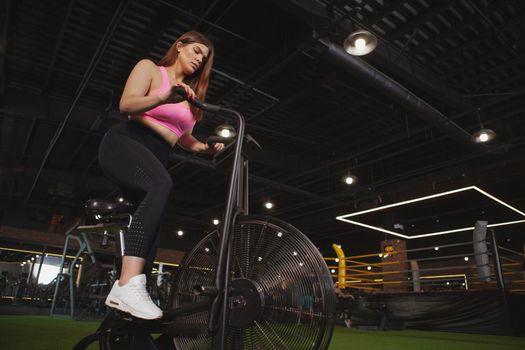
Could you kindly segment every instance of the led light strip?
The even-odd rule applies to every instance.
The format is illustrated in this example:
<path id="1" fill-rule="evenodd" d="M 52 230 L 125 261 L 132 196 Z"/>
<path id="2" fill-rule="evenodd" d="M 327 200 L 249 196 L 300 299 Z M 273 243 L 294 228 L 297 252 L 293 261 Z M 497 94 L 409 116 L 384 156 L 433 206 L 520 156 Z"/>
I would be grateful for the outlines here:
<path id="1" fill-rule="evenodd" d="M 453 194 L 470 190 L 475 190 L 489 198 L 521 215 L 525 217 L 525 213 L 495 197 L 475 186 L 470 186 L 445 192 L 404 201 L 383 206 L 336 217 L 336 219 L 342 221 L 396 236 L 406 239 L 411 239 L 427 237 L 473 230 L 474 226 L 442 231 L 433 232 L 424 234 L 409 236 L 393 231 L 352 220 L 347 219 L 347 218 L 368 213 L 417 202 Z M 486 225 L 488 227 L 496 227 L 521 223 L 525 223 L 525 219 L 521 220 L 510 221 Z"/>

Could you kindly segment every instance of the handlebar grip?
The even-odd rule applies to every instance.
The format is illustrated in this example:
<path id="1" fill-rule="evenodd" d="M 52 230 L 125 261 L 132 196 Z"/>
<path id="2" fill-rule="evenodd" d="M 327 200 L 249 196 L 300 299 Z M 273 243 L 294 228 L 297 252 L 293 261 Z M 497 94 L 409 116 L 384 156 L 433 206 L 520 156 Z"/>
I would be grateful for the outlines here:
<path id="1" fill-rule="evenodd" d="M 206 143 L 210 145 L 217 143 L 225 143 L 225 144 L 233 140 L 218 136 L 210 136 L 206 138 Z"/>
<path id="2" fill-rule="evenodd" d="M 218 105 L 214 105 L 203 102 L 197 99 L 192 100 L 188 100 L 188 97 L 184 88 L 180 87 L 176 87 L 173 91 L 179 95 L 190 103 L 194 105 L 198 108 L 208 112 L 216 113 L 221 111 L 222 107 Z"/>
<path id="3" fill-rule="evenodd" d="M 207 143 L 210 148 L 214 146 L 213 145 L 217 143 L 221 143 L 225 144 L 225 146 L 222 150 L 217 153 L 214 154 L 214 158 L 215 158 L 221 154 L 222 154 L 227 150 L 233 145 L 235 140 L 231 138 L 226 138 L 219 136 L 211 136 L 207 137 L 205 142 Z"/>
<path id="4" fill-rule="evenodd" d="M 208 112 L 217 113 L 222 111 L 222 107 L 218 105 L 214 105 L 202 102 L 196 99 L 194 100 L 189 102 L 196 106 L 198 108 Z"/>
<path id="5" fill-rule="evenodd" d="M 187 100 L 187 95 L 185 89 L 182 87 L 178 86 L 173 89 L 173 91 L 186 100 Z"/>

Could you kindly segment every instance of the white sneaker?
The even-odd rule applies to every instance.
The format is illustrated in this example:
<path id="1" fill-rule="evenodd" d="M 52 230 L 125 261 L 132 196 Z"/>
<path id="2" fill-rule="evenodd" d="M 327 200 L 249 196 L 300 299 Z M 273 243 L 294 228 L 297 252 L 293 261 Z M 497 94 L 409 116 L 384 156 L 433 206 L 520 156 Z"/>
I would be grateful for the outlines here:
<path id="1" fill-rule="evenodd" d="M 134 316 L 139 318 L 148 320 L 162 318 L 162 310 L 154 304 L 146 289 L 146 277 L 144 274 L 140 274 L 131 278 L 125 286 L 119 286 L 119 280 L 116 281 L 106 299 L 105 304 L 110 307 L 129 313 Z"/>

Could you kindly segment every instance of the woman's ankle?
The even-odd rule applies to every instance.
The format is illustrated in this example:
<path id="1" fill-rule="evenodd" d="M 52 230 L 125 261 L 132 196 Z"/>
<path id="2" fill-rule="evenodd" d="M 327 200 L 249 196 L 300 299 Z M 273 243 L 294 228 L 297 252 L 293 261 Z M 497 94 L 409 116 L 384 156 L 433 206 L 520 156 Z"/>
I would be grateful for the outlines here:
<path id="1" fill-rule="evenodd" d="M 126 277 L 121 276 L 121 277 L 118 281 L 119 288 L 120 287 L 122 287 L 126 285 L 132 277 L 135 277 L 133 276 L 124 276 Z"/>
<path id="2" fill-rule="evenodd" d="M 122 287 L 127 284 L 128 281 L 124 281 L 120 279 L 118 281 L 118 286 L 121 287 Z"/>

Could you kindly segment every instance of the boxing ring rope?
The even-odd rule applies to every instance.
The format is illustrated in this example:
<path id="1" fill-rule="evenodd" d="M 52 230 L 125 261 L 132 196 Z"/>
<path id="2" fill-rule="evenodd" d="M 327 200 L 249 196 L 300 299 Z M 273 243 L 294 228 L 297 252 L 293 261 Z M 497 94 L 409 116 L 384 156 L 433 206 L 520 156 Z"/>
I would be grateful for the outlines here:
<path id="1" fill-rule="evenodd" d="M 343 289 L 348 288 L 366 291 L 388 291 L 387 286 L 399 285 L 405 291 L 417 291 L 415 285 L 426 285 L 436 289 L 436 282 L 439 290 L 459 288 L 466 291 L 479 289 L 483 290 L 508 287 L 509 291 L 518 293 L 525 292 L 525 254 L 497 245 L 498 252 L 493 251 L 495 246 L 488 238 L 464 242 L 445 244 L 435 246 L 356 255 L 347 257 L 340 245 L 334 244 L 332 246 L 337 257 L 326 257 L 325 260 L 339 288 Z M 478 244 L 484 244 L 486 249 L 476 252 L 476 248 L 471 248 L 469 252 L 438 256 L 420 257 L 412 259 L 408 258 L 409 253 L 429 251 L 434 251 L 438 249 L 455 248 L 468 246 L 475 247 Z M 403 259 L 388 261 L 392 256 L 406 252 L 407 258 Z M 398 264 L 402 268 L 384 271 L 384 267 L 393 267 Z M 390 278 L 395 276 L 404 277 L 397 280 Z M 440 264 L 445 266 L 433 266 L 429 264 Z M 460 257 L 464 264 L 458 264 Z M 379 262 L 372 260 L 379 259 L 384 260 Z"/>

